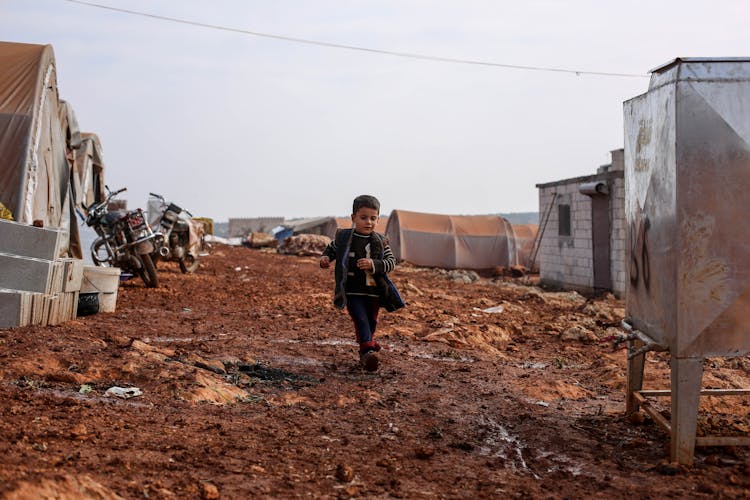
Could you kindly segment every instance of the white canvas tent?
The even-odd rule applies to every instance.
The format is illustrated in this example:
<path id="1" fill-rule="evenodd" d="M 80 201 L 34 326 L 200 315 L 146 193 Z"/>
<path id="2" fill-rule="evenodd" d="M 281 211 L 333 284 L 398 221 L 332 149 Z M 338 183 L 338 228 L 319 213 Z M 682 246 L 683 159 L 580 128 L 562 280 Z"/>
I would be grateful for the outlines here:
<path id="1" fill-rule="evenodd" d="M 74 149 L 79 139 L 78 129 L 71 107 L 59 99 L 53 50 L 51 46 L 0 42 L 0 202 L 7 210 L 6 215 L 19 223 L 61 228 L 67 239 L 73 237 L 73 247 L 78 247 L 77 232 L 70 234 L 71 224 L 75 226 L 70 177 Z M 61 248 L 61 252 L 67 253 L 70 247 L 69 240 Z"/>

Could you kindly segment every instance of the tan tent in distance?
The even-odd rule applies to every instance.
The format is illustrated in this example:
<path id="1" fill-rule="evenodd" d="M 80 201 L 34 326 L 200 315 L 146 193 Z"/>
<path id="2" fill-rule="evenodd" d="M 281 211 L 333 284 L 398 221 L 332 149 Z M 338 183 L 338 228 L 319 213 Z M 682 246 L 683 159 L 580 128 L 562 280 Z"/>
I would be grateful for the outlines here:
<path id="1" fill-rule="evenodd" d="M 523 255 L 519 256 L 518 247 L 513 227 L 507 219 L 496 215 L 448 215 L 424 213 L 401 210 L 393 210 L 389 216 L 386 232 L 392 250 L 397 258 L 419 266 L 453 269 L 490 269 L 498 267 L 509 267 L 525 263 Z"/>
<path id="2" fill-rule="evenodd" d="M 538 233 L 538 224 L 513 224 L 512 226 L 515 238 L 519 264 L 529 269 L 530 272 L 538 273 L 539 269 L 538 262 L 531 262 L 531 258 L 535 241 Z"/>

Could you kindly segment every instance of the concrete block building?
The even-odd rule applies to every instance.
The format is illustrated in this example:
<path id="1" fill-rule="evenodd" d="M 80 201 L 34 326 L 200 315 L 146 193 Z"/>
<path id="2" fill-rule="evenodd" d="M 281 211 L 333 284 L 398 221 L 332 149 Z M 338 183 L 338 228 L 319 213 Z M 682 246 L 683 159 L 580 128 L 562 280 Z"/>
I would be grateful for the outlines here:
<path id="1" fill-rule="evenodd" d="M 596 291 L 610 291 L 620 298 L 626 291 L 627 269 L 625 260 L 626 246 L 624 171 L 624 158 L 623 149 L 611 151 L 611 164 L 600 166 L 595 174 L 535 185 L 539 190 L 539 230 L 541 234 L 537 259 L 540 270 L 541 284 L 587 292 Z"/>
<path id="2" fill-rule="evenodd" d="M 227 237 L 246 237 L 248 234 L 256 232 L 270 233 L 271 229 L 284 223 L 284 217 L 256 217 L 254 218 L 229 218 L 228 223 Z"/>

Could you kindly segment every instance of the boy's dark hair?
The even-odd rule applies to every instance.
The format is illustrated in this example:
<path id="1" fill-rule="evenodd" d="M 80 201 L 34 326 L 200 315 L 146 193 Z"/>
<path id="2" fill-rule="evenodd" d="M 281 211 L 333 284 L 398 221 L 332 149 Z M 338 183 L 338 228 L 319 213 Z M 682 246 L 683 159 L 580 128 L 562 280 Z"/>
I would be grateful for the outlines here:
<path id="1" fill-rule="evenodd" d="M 376 210 L 379 214 L 380 210 L 380 203 L 376 197 L 369 195 L 360 195 L 355 198 L 353 202 L 353 206 L 352 213 L 355 214 L 361 208 L 368 208 Z"/>

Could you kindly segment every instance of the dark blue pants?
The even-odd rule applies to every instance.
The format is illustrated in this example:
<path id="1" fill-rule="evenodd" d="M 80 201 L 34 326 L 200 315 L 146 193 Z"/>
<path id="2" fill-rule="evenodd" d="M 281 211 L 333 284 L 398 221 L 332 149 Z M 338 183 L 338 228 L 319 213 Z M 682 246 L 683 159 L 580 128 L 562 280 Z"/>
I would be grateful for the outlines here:
<path id="1" fill-rule="evenodd" d="M 379 306 L 379 298 L 373 297 L 354 295 L 347 295 L 347 310 L 354 323 L 356 337 L 360 347 L 360 353 L 375 349 L 377 345 L 374 339 L 374 334 L 376 329 Z"/>

